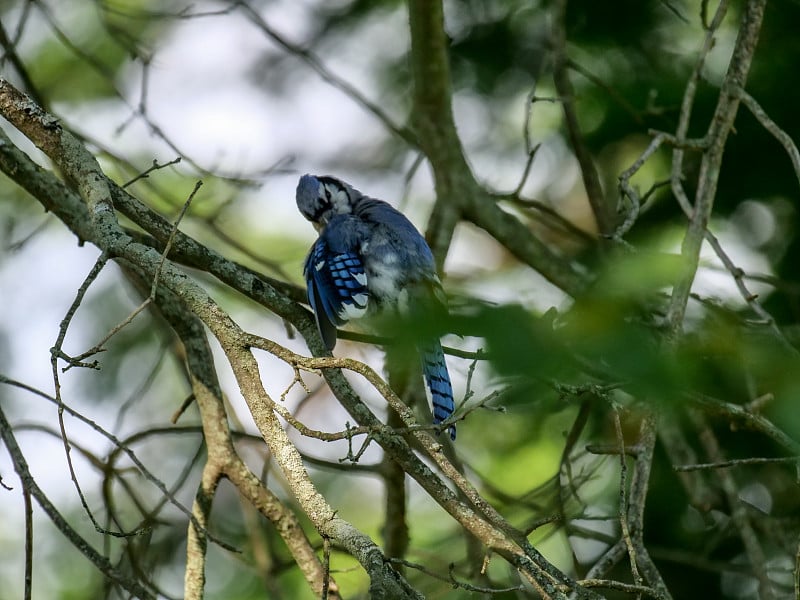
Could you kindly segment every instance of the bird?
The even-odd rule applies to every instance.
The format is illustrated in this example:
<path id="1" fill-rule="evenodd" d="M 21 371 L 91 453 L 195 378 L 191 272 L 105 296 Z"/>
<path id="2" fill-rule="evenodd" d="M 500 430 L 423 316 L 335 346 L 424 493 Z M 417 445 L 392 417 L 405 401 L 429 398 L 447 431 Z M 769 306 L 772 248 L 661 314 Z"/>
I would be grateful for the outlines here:
<path id="1" fill-rule="evenodd" d="M 309 251 L 304 267 L 308 301 L 314 313 L 319 333 L 326 347 L 332 351 L 337 341 L 337 326 L 369 315 L 412 314 L 414 310 L 427 310 L 445 307 L 444 295 L 431 250 L 424 238 L 406 216 L 384 201 L 364 195 L 349 184 L 333 176 L 304 174 L 299 180 L 296 191 L 296 200 L 299 211 L 317 229 L 318 237 Z M 453 390 L 442 347 L 438 338 L 420 340 L 417 344 L 424 378 L 433 406 L 433 422 L 436 426 L 449 418 L 455 411 Z M 448 427 L 452 441 L 456 438 L 455 424 Z"/>

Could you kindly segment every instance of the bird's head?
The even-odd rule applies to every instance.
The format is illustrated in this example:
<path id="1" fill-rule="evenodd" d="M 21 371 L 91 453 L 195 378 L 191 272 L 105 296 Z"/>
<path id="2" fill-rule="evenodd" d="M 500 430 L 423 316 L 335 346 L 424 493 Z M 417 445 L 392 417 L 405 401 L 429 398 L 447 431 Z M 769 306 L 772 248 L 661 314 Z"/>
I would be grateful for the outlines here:
<path id="1" fill-rule="evenodd" d="M 306 174 L 300 178 L 296 192 L 296 200 L 298 208 L 303 216 L 313 224 L 318 231 L 325 227 L 333 215 L 352 213 L 354 201 L 361 195 L 345 182 L 330 176 L 317 176 Z"/>

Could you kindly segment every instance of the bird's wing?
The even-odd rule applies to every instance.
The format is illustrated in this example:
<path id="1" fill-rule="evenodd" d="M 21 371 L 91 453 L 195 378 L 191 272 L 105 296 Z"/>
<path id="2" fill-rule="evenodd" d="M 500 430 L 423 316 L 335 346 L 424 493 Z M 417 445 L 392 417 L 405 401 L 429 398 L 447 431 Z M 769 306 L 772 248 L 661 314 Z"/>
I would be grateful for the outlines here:
<path id="1" fill-rule="evenodd" d="M 306 261 L 304 272 L 307 288 L 309 302 L 315 314 L 319 331 L 327 347 L 332 350 L 336 342 L 336 326 L 365 314 L 369 299 L 367 288 L 367 277 L 358 244 L 347 244 L 331 243 L 331 235 L 324 235 L 319 238 L 312 248 Z"/>

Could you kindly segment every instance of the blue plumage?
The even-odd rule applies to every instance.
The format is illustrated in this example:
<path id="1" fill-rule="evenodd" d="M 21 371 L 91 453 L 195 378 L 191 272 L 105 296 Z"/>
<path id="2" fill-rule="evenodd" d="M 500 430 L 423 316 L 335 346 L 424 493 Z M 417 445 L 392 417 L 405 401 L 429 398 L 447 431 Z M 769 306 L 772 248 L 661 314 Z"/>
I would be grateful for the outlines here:
<path id="1" fill-rule="evenodd" d="M 431 395 L 433 409 L 434 423 L 440 423 L 448 418 L 454 411 L 453 393 L 442 347 L 438 340 L 434 340 L 422 347 L 421 351 L 424 377 Z M 450 427 L 451 438 L 455 440 L 455 427 Z"/>
<path id="2" fill-rule="evenodd" d="M 358 318 L 366 312 L 368 296 L 363 262 L 355 249 L 336 250 L 336 246 L 329 244 L 325 236 L 321 236 L 311 249 L 305 264 L 304 273 L 307 283 L 308 299 L 316 317 L 319 330 L 327 347 L 332 350 L 336 342 L 336 326 L 341 325 L 351 318 Z"/>
<path id="3" fill-rule="evenodd" d="M 433 256 L 423 237 L 405 216 L 385 202 L 365 196 L 347 184 L 333 177 L 305 175 L 300 178 L 297 189 L 297 204 L 301 213 L 314 224 L 320 235 L 311 249 L 305 264 L 304 273 L 308 289 L 309 302 L 315 314 L 320 333 L 327 347 L 332 350 L 336 342 L 336 327 L 351 319 L 388 310 L 405 311 L 416 301 L 425 300 L 428 304 L 442 296 Z M 452 388 L 441 345 L 437 339 L 420 345 L 424 379 L 432 398 L 434 423 L 439 424 L 453 414 L 455 407 Z M 455 439 L 455 426 L 449 426 L 451 438 Z"/>

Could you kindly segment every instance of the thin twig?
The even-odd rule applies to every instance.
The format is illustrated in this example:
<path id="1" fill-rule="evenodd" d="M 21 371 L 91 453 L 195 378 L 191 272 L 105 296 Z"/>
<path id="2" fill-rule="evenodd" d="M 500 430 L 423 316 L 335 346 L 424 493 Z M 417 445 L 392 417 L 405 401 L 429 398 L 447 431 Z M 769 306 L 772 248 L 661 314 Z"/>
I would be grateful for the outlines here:
<path id="1" fill-rule="evenodd" d="M 625 445 L 619 413 L 618 407 L 612 402 L 612 409 L 615 432 L 619 451 L 620 468 L 619 483 L 619 520 L 621 528 L 621 536 L 625 543 L 629 558 L 631 573 L 635 583 L 638 586 L 642 585 L 642 578 L 639 572 L 636 552 L 629 528 L 628 501 L 627 478 L 627 460 L 625 450 Z"/>
<path id="2" fill-rule="evenodd" d="M 203 184 L 202 180 L 198 180 L 190 193 L 173 225 L 172 230 L 166 242 L 164 250 L 162 253 L 160 262 L 156 271 L 153 281 L 149 299 L 152 301 L 155 297 L 160 277 L 163 271 L 163 268 L 174 242 L 180 223 L 187 212 L 190 205 L 195 196 Z"/>
<path id="3" fill-rule="evenodd" d="M 587 579 L 592 579 L 600 577 L 611 571 L 622 559 L 626 554 L 626 546 L 623 540 L 619 539 L 608 548 L 595 562 L 586 574 Z"/>
<path id="4" fill-rule="evenodd" d="M 578 582 L 587 587 L 597 587 L 621 591 L 626 593 L 639 595 L 644 594 L 650 597 L 655 598 L 660 600 L 664 598 L 662 594 L 653 588 L 639 584 L 630 584 L 613 580 L 601 579 L 593 579 L 582 579 Z"/>
<path id="5" fill-rule="evenodd" d="M 65 316 L 60 323 L 57 338 L 51 350 L 51 370 L 54 384 L 55 400 L 58 408 L 57 413 L 59 426 L 70 477 L 77 492 L 82 506 L 95 529 L 99 533 L 116 537 L 127 537 L 136 535 L 140 532 L 135 530 L 131 532 L 118 532 L 105 529 L 99 524 L 89 506 L 75 471 L 71 454 L 71 447 L 64 420 L 64 405 L 61 393 L 61 386 L 58 371 L 58 358 L 64 356 L 62 348 L 69 326 L 76 312 L 80 306 L 89 288 L 106 265 L 108 258 L 106 254 L 102 253 L 80 286 L 76 295 Z"/>
<path id="6" fill-rule="evenodd" d="M 23 497 L 25 518 L 25 561 L 24 584 L 24 596 L 25 600 L 31 600 L 32 596 L 33 574 L 33 555 L 34 545 L 33 526 L 34 528 L 31 497 L 31 490 L 26 486 L 22 477 L 20 476 Z"/>
<path id="7" fill-rule="evenodd" d="M 454 588 L 460 588 L 470 592 L 485 594 L 502 594 L 512 592 L 520 592 L 526 589 L 522 585 L 500 588 L 493 588 L 475 585 L 459 580 L 455 577 L 454 570 L 455 566 L 450 564 L 448 576 L 444 576 L 421 564 L 398 558 L 390 558 L 389 561 L 393 563 L 417 570 L 431 577 L 449 584 Z"/>
<path id="8" fill-rule="evenodd" d="M 726 141 L 731 131 L 739 103 L 739 92 L 745 85 L 760 32 L 766 0 L 749 0 L 745 6 L 733 54 L 720 91 L 717 105 L 706 135 L 709 145 L 702 158 L 692 214 L 682 245 L 681 252 L 685 265 L 674 286 L 667 314 L 668 330 L 674 338 L 680 332 L 692 284 L 696 275 L 701 247 L 713 208 Z M 673 168 L 679 169 L 673 185 L 674 190 L 679 187 L 680 163 L 673 155 Z M 685 138 L 685 131 L 680 131 L 676 137 Z M 707 46 L 711 43 L 707 37 Z"/>
<path id="9" fill-rule="evenodd" d="M 768 600 L 776 598 L 772 582 L 767 571 L 767 564 L 766 555 L 759 540 L 749 516 L 741 500 L 739 488 L 734 478 L 734 474 L 726 469 L 718 469 L 713 471 L 727 500 L 732 524 L 742 542 L 745 553 L 758 581 L 759 597 Z M 717 437 L 708 425 L 705 416 L 696 411 L 689 411 L 689 416 L 699 433 L 699 439 L 705 451 L 707 457 L 713 462 L 724 462 L 724 456 Z"/>
<path id="10" fill-rule="evenodd" d="M 115 436 L 81 413 L 62 402 L 60 405 L 66 413 L 84 423 L 107 439 L 116 447 L 125 453 L 143 476 L 155 486 L 162 494 L 168 498 L 173 506 L 192 519 L 191 511 L 178 501 L 174 494 L 167 489 L 164 483 L 148 470 L 131 448 L 127 446 Z M 34 394 L 54 404 L 59 405 L 58 401 L 53 397 L 33 387 L 0 374 L 0 383 L 14 386 Z M 239 553 L 238 549 L 209 534 L 209 539 L 228 551 Z"/>
<path id="11" fill-rule="evenodd" d="M 396 124 L 382 108 L 368 99 L 353 85 L 331 72 L 314 53 L 292 42 L 272 28 L 262 16 L 246 1 L 238 0 L 237 4 L 248 17 L 254 25 L 260 29 L 264 34 L 290 54 L 295 56 L 304 62 L 325 81 L 344 93 L 378 119 L 388 130 L 413 147 L 417 147 L 418 141 L 411 130 Z"/>
<path id="12" fill-rule="evenodd" d="M 614 232 L 612 238 L 616 240 L 621 240 L 624 236 L 632 227 L 638 218 L 642 202 L 637 193 L 630 184 L 630 179 L 658 149 L 664 141 L 664 136 L 658 133 L 653 139 L 645 150 L 630 167 L 621 174 L 618 179 L 618 184 L 622 199 L 628 198 L 629 202 L 629 210 L 622 224 L 620 224 Z"/>
<path id="13" fill-rule="evenodd" d="M 739 93 L 740 99 L 766 130 L 774 136 L 783 146 L 789 156 L 793 166 L 798 182 L 800 182 L 800 152 L 791 137 L 773 121 L 755 99 L 743 89 L 739 89 Z"/>
<path id="14" fill-rule="evenodd" d="M 757 464 L 796 463 L 800 462 L 800 456 L 795 456 L 791 457 L 757 457 L 738 459 L 733 459 L 719 462 L 678 465 L 673 465 L 673 470 L 677 472 L 724 468 Z"/>
<path id="15" fill-rule="evenodd" d="M 159 164 L 157 159 L 153 159 L 152 166 L 120 186 L 124 189 L 128 187 L 137 181 L 144 179 L 149 177 L 150 173 L 167 167 L 173 165 L 180 163 L 182 159 L 180 156 L 164 164 Z"/>
<path id="16" fill-rule="evenodd" d="M 15 438 L 12 428 L 0 405 L 0 436 L 3 440 L 5 446 L 11 456 L 14 468 L 22 482 L 23 487 L 27 489 L 53 523 L 56 528 L 104 575 L 134 596 L 143 600 L 155 600 L 155 596 L 138 582 L 121 573 L 111 564 L 107 558 L 101 555 L 82 537 L 75 531 L 38 486 L 28 467 L 27 462 Z"/>
<path id="17" fill-rule="evenodd" d="M 197 181 L 192 191 L 183 206 L 176 220 L 172 226 L 172 230 L 167 240 L 157 269 L 155 274 L 149 296 L 142 302 L 126 317 L 116 325 L 94 346 L 81 354 L 73 358 L 67 357 L 70 364 L 64 369 L 67 370 L 73 366 L 83 366 L 83 361 L 87 358 L 105 350 L 104 346 L 109 340 L 132 322 L 142 312 L 151 304 L 154 298 L 165 262 L 174 242 L 180 224 L 197 192 L 202 185 L 202 181 Z M 65 354 L 60 356 L 64 358 Z"/>
<path id="18" fill-rule="evenodd" d="M 575 106 L 575 96 L 568 70 L 569 64 L 566 53 L 566 21 L 567 0 L 558 0 L 555 5 L 552 28 L 553 78 L 556 89 L 562 101 L 563 112 L 568 136 L 574 153 L 579 165 L 587 197 L 600 234 L 606 236 L 611 235 L 614 229 L 613 216 L 604 194 L 596 167 L 582 135 Z"/>
<path id="19" fill-rule="evenodd" d="M 606 92 L 611 98 L 615 102 L 627 113 L 636 124 L 641 126 L 644 122 L 642 117 L 635 107 L 627 99 L 624 94 L 620 92 L 608 84 L 571 58 L 567 58 L 566 63 L 567 67 L 575 71 Z"/>

